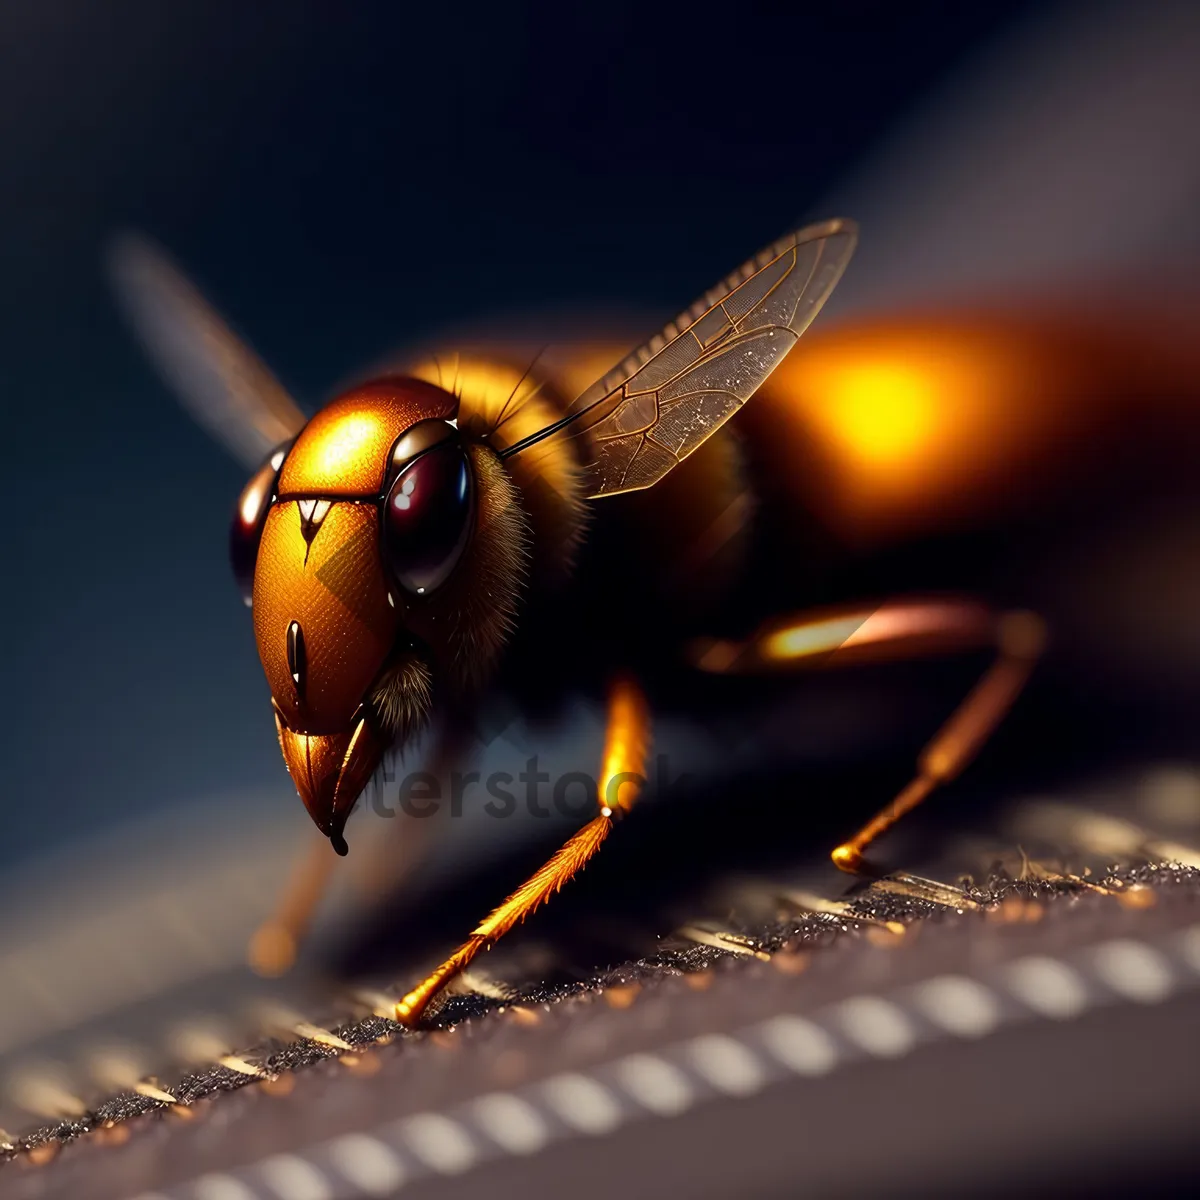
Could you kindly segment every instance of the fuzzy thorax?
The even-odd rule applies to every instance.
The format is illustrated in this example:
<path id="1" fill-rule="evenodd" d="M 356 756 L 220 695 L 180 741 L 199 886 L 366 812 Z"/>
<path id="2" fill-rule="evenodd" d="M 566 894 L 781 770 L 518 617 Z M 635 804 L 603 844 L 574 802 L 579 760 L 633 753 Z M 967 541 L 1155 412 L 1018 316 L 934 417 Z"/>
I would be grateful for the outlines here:
<path id="1" fill-rule="evenodd" d="M 459 401 L 457 422 L 470 462 L 477 497 L 473 530 L 458 565 L 443 585 L 405 614 L 404 622 L 413 639 L 399 646 L 369 698 L 379 720 L 399 746 L 411 740 L 427 722 L 434 703 L 466 701 L 488 683 L 515 628 L 524 593 L 530 587 L 553 586 L 569 574 L 583 527 L 582 470 L 568 439 L 550 438 L 542 453 L 502 461 L 498 452 L 527 433 L 551 424 L 563 414 L 563 402 L 551 379 L 483 354 L 431 361 L 426 367 L 409 368 L 413 375 L 453 391 Z"/>
<path id="2" fill-rule="evenodd" d="M 536 360 L 531 364 L 486 351 L 433 356 L 410 369 L 415 377 L 450 388 L 459 399 L 458 427 L 464 434 L 498 453 L 523 438 L 556 422 L 566 411 L 561 377 Z M 538 447 L 538 453 L 517 455 L 500 467 L 516 491 L 518 501 L 527 518 L 531 541 L 528 567 L 532 581 L 554 583 L 569 575 L 584 526 L 586 508 L 583 496 L 583 471 L 575 448 L 567 437 L 554 436 Z"/>

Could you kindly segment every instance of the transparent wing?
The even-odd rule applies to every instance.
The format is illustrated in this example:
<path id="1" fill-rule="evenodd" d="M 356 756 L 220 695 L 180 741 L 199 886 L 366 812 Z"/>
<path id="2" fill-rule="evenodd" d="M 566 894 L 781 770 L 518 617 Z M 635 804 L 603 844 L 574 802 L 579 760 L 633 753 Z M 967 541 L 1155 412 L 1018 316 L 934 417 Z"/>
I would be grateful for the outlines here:
<path id="1" fill-rule="evenodd" d="M 248 467 L 258 466 L 274 447 L 295 437 L 307 420 L 302 411 L 249 347 L 233 333 L 202 296 L 162 252 L 140 237 L 126 234 L 113 243 L 109 259 L 110 277 L 122 308 L 148 354 L 189 414 Z"/>
<path id="2" fill-rule="evenodd" d="M 856 244 L 857 227 L 849 220 L 832 220 L 808 227 L 784 237 L 755 256 L 577 398 L 563 419 L 517 442 L 503 453 L 507 458 L 552 435 L 588 438 L 591 469 L 589 496 L 597 497 L 650 487 L 696 449 L 743 405 L 777 366 L 818 313 L 841 276 Z"/>

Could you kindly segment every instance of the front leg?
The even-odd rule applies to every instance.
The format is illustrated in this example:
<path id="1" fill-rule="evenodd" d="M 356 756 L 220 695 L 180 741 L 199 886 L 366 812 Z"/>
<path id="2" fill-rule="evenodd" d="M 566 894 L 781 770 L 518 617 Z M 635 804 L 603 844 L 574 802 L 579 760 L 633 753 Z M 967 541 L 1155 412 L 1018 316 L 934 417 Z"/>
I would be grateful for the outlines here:
<path id="1" fill-rule="evenodd" d="M 340 860 L 323 833 L 314 833 L 304 853 L 296 860 L 271 914 L 255 932 L 248 948 L 248 963 L 258 975 L 276 977 L 291 969 L 313 921 L 317 908 L 328 891 L 334 867 Z M 415 821 L 401 811 L 399 824 L 403 827 L 403 836 L 383 840 L 402 846 L 400 861 L 377 845 L 358 877 L 365 904 L 377 900 L 386 890 L 392 890 L 425 859 L 441 822 L 430 820 Z M 447 722 L 438 730 L 427 770 L 440 780 L 465 753 L 465 732 L 454 722 Z M 382 883 L 383 869 L 378 860 L 390 856 L 386 888 Z"/>
<path id="2" fill-rule="evenodd" d="M 477 926 L 468 939 L 434 972 L 399 1001 L 395 1008 L 395 1019 L 405 1025 L 416 1024 L 432 1000 L 450 980 L 463 971 L 475 957 L 528 916 L 586 865 L 607 837 L 615 817 L 628 811 L 637 799 L 643 782 L 650 724 L 648 707 L 642 691 L 631 678 L 620 676 L 613 683 L 608 696 L 605 749 L 597 797 L 599 814 L 567 841 L 546 864 L 496 908 Z"/>

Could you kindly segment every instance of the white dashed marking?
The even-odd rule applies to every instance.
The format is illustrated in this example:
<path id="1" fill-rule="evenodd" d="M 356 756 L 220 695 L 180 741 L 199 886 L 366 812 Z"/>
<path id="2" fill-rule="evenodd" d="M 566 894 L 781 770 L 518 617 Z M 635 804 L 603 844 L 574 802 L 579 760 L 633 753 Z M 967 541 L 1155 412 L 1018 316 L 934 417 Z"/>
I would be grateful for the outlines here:
<path id="1" fill-rule="evenodd" d="M 389 1196 L 404 1183 L 407 1173 L 400 1159 L 385 1143 L 374 1137 L 364 1134 L 350 1134 L 338 1139 L 327 1147 L 327 1152 L 337 1171 L 349 1182 L 368 1195 L 377 1196 Z"/>
<path id="2" fill-rule="evenodd" d="M 444 1174 L 458 1174 L 472 1166 L 477 1158 L 476 1148 L 462 1126 L 456 1121 L 444 1115 L 435 1113 L 423 1113 L 406 1119 L 401 1126 L 406 1141 L 416 1155 L 434 1170 Z"/>
<path id="3" fill-rule="evenodd" d="M 622 1096 L 639 1105 L 642 1112 L 667 1117 L 683 1112 L 704 1097 L 686 1068 L 729 1097 L 752 1095 L 771 1081 L 773 1061 L 800 1076 L 819 1076 L 838 1068 L 846 1051 L 836 1038 L 839 1033 L 869 1054 L 885 1059 L 901 1056 L 916 1047 L 923 1024 L 913 1022 L 918 1013 L 936 1029 L 963 1038 L 983 1038 L 1006 1023 L 1004 991 L 1039 1016 L 1062 1020 L 1076 1016 L 1112 992 L 1122 999 L 1147 1004 L 1162 1001 L 1188 982 L 1187 970 L 1200 974 L 1200 923 L 1173 935 L 1164 949 L 1133 938 L 1113 939 L 1071 955 L 1080 968 L 1052 956 L 1032 955 L 998 967 L 1003 989 L 966 975 L 948 974 L 903 988 L 894 998 L 867 994 L 845 1000 L 812 1019 L 783 1014 L 732 1035 L 710 1034 L 679 1043 L 660 1054 L 633 1053 L 601 1069 L 610 1086 L 588 1073 L 566 1072 L 538 1084 L 539 1095 L 556 1118 L 576 1132 L 603 1136 L 623 1124 Z M 437 1173 L 453 1176 L 495 1156 L 490 1144 L 511 1155 L 532 1155 L 564 1134 L 539 1103 L 510 1092 L 496 1092 L 478 1098 L 451 1115 L 429 1112 L 412 1116 L 387 1129 L 382 1138 L 358 1133 L 335 1139 L 318 1152 L 318 1163 L 292 1153 L 268 1157 L 251 1169 L 278 1200 L 332 1200 L 343 1195 L 342 1178 L 360 1195 L 391 1196 L 410 1178 L 403 1157 L 387 1143 L 401 1137 L 417 1159 Z M 180 1192 L 191 1200 L 258 1200 L 262 1193 L 233 1175 L 212 1172 Z M 137 1200 L 166 1200 L 165 1196 L 147 1192 Z"/>
<path id="4" fill-rule="evenodd" d="M 653 1113 L 663 1116 L 675 1115 L 687 1109 L 695 1101 L 695 1093 L 692 1085 L 685 1074 L 675 1066 L 657 1055 L 647 1054 L 635 1054 L 621 1060 L 615 1069 L 620 1084 L 634 1100 Z"/>
<path id="5" fill-rule="evenodd" d="M 794 1016 L 781 1016 L 763 1023 L 759 1028 L 761 1038 L 768 1051 L 781 1063 L 795 1073 L 807 1076 L 817 1076 L 828 1072 L 836 1065 L 838 1056 L 836 1045 L 828 1034 L 813 1022 Z"/>
<path id="6" fill-rule="evenodd" d="M 1174 989 L 1174 978 L 1167 962 L 1160 952 L 1142 942 L 1129 939 L 1119 939 L 1102 944 L 1092 952 L 1093 966 L 1096 973 L 1111 989 L 1127 999 L 1147 1004 L 1160 1002 L 1168 997 Z"/>
<path id="7" fill-rule="evenodd" d="M 688 1056 L 698 1073 L 717 1090 L 732 1096 L 745 1096 L 757 1091 L 767 1083 L 765 1071 L 752 1051 L 740 1042 L 726 1035 L 713 1034 L 696 1038 L 688 1045 Z"/>
<path id="8" fill-rule="evenodd" d="M 918 987 L 914 993 L 914 1000 L 925 1016 L 954 1035 L 966 1038 L 982 1037 L 993 1031 L 1000 1022 L 1001 1015 L 996 998 L 990 989 L 977 981 L 961 975 L 947 975 L 933 979 Z"/>
<path id="9" fill-rule="evenodd" d="M 295 1155 L 283 1154 L 268 1159 L 259 1166 L 260 1173 L 267 1184 L 282 1200 L 332 1200 L 333 1192 L 327 1180 L 314 1165 Z"/>
<path id="10" fill-rule="evenodd" d="M 596 1081 L 582 1074 L 569 1073 L 554 1077 L 542 1085 L 546 1098 L 559 1117 L 580 1132 L 597 1135 L 609 1132 L 620 1123 L 621 1113 L 618 1104 L 609 1091 Z"/>
<path id="11" fill-rule="evenodd" d="M 513 1154 L 531 1154 L 542 1148 L 549 1139 L 549 1131 L 544 1121 L 532 1105 L 512 1094 L 500 1092 L 481 1097 L 473 1106 L 476 1120 L 485 1133 L 502 1148 Z"/>
<path id="12" fill-rule="evenodd" d="M 1040 1015 L 1060 1020 L 1074 1018 L 1088 1006 L 1088 995 L 1083 982 L 1077 971 L 1060 960 L 1044 956 L 1030 956 L 1010 964 L 1005 974 L 1009 988 L 1016 997 Z"/>
<path id="13" fill-rule="evenodd" d="M 195 1182 L 193 1191 L 196 1200 L 257 1200 L 253 1191 L 246 1185 L 232 1176 L 214 1173 L 202 1177 Z"/>
<path id="14" fill-rule="evenodd" d="M 911 1050 L 915 1043 L 915 1034 L 910 1022 L 901 1009 L 891 1002 L 875 996 L 860 996 L 847 1000 L 838 1006 L 839 1021 L 847 1036 L 868 1052 L 876 1056 L 888 1058 L 901 1056 Z"/>

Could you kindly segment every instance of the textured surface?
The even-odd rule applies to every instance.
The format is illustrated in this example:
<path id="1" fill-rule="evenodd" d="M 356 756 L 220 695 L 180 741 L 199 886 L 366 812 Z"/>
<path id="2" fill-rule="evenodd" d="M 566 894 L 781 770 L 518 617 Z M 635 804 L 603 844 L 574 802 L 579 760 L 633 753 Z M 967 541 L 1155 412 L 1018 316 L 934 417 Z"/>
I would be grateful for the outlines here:
<path id="1" fill-rule="evenodd" d="M 962 1194 L 983 1170 L 997 1183 L 1060 1179 L 1073 1186 L 1153 1165 L 1162 1177 L 1185 1170 L 1198 1088 L 1183 1047 L 1200 984 L 1200 773 L 1169 765 L 1109 773 L 1102 783 L 1012 802 L 970 831 L 913 843 L 918 874 L 896 873 L 867 885 L 785 861 L 756 835 L 757 871 L 714 874 L 702 891 L 682 890 L 687 871 L 654 882 L 622 855 L 655 838 L 651 821 L 623 829 L 605 858 L 510 944 L 507 939 L 416 1034 L 404 1031 L 383 1015 L 422 962 L 414 920 L 403 926 L 403 959 L 374 974 L 375 984 L 295 975 L 250 1003 L 245 981 L 230 970 L 128 1005 L 125 1040 L 116 1043 L 99 1020 L 84 1043 L 65 1028 L 40 1046 L 59 1061 L 4 1078 L 10 1163 L 0 1169 L 0 1196 L 165 1196 L 186 1200 L 427 1194 L 465 1196 L 563 1189 L 599 1196 L 635 1171 L 645 1193 L 784 1195 L 801 1176 L 820 1194 Z M 156 954 L 137 921 L 168 906 L 152 890 L 123 916 L 94 907 L 116 945 L 135 937 L 143 970 Z M 212 906 L 220 900 L 220 861 L 205 851 Z M 188 945 L 203 933 L 207 907 L 193 905 Z M 865 1135 L 877 1150 L 847 1178 Z M 678 806 L 662 805 L 662 819 L 678 835 Z M 165 1049 L 152 1043 L 163 1025 L 177 1030 Z M 252 1009 L 258 1017 L 235 1032 L 234 1013 Z M 652 931 L 648 942 L 629 924 L 631 913 Z"/>
<path id="2" fill-rule="evenodd" d="M 581 1138 L 617 1138 L 637 1144 L 637 1126 L 688 1113 L 695 1123 L 715 1104 L 726 1132 L 750 1131 L 735 1103 L 763 1093 L 767 1116 L 804 1080 L 801 1099 L 811 1103 L 845 1071 L 890 1065 L 892 1091 L 910 1055 L 922 1084 L 910 1084 L 912 1104 L 941 1112 L 950 1090 L 976 1082 L 953 1058 L 952 1046 L 1035 1037 L 1030 1029 L 1077 1019 L 1093 1039 L 1122 1024 L 1082 1018 L 1119 1006 L 1167 1006 L 1155 1027 L 1159 1039 L 1196 1014 L 1188 995 L 1200 984 L 1200 874 L 1190 868 L 1144 867 L 1097 879 L 994 880 L 988 888 L 963 890 L 910 877 L 881 881 L 825 912 L 797 913 L 743 935 L 686 930 L 674 947 L 568 988 L 532 988 L 503 1000 L 476 995 L 453 998 L 436 1019 L 441 1032 L 407 1034 L 388 1020 L 369 1016 L 283 1044 L 269 1041 L 211 1069 L 114 1097 L 86 1116 L 34 1131 L 0 1185 L 3 1196 L 76 1195 L 84 1178 L 93 1197 L 131 1195 L 144 1187 L 185 1200 L 214 1196 L 362 1196 L 391 1193 L 390 1185 L 465 1176 L 454 1194 L 474 1195 L 490 1187 L 489 1173 L 474 1168 L 543 1151 L 549 1156 L 540 1183 L 583 1178 L 569 1148 Z M 843 1167 L 833 1145 L 808 1144 L 808 1176 L 832 1186 Z M 687 1155 L 656 1168 L 661 1184 L 697 1183 L 710 1156 L 698 1147 L 690 1170 Z M 766 1177 L 748 1157 L 736 1172 L 725 1155 L 726 1185 L 756 1188 Z M 945 1073 L 931 1078 L 918 1065 L 944 1043 Z M 1190 1078 L 1165 1069 L 1160 1080 L 1193 1093 Z M 509 1172 L 534 1184 L 540 1171 L 533 1159 Z M 1106 1046 L 1103 1053 L 1116 1063 L 1139 1051 Z"/>

